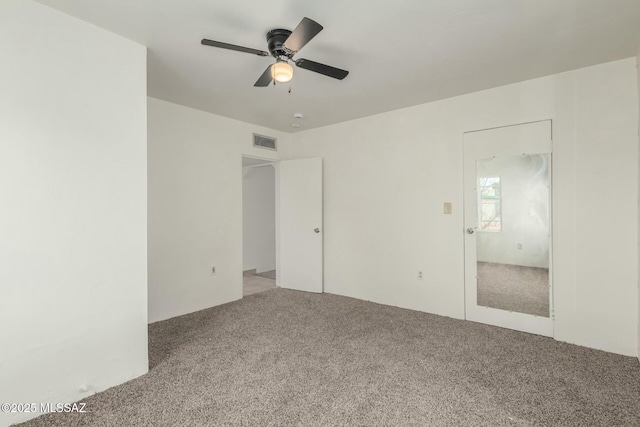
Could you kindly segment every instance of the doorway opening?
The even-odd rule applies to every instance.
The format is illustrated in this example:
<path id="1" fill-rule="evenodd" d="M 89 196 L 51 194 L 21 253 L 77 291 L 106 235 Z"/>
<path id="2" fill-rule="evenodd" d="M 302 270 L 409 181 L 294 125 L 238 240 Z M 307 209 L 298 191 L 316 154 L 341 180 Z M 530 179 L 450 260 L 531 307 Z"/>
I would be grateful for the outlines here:
<path id="1" fill-rule="evenodd" d="M 276 262 L 276 178 L 274 161 L 264 159 L 242 156 L 243 187 L 243 297 L 276 288 L 277 273 Z"/>

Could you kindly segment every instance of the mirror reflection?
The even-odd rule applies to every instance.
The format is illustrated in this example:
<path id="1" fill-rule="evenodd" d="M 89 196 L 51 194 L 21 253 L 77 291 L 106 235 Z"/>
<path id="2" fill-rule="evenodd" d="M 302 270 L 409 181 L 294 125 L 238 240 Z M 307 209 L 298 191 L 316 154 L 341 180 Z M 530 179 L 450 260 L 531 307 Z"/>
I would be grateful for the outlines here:
<path id="1" fill-rule="evenodd" d="M 477 178 L 477 305 L 541 316 L 549 318 L 549 155 L 545 153 L 477 160 L 476 164 Z"/>

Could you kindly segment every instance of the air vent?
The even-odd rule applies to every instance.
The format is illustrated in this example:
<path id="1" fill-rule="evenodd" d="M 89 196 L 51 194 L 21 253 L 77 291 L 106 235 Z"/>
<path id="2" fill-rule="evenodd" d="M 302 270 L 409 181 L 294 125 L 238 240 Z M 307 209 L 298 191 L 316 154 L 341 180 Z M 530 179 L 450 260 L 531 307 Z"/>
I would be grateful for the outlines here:
<path id="1" fill-rule="evenodd" d="M 277 148 L 276 144 L 278 139 L 270 137 L 257 134 L 253 134 L 253 145 L 254 147 L 270 149 L 275 151 Z"/>

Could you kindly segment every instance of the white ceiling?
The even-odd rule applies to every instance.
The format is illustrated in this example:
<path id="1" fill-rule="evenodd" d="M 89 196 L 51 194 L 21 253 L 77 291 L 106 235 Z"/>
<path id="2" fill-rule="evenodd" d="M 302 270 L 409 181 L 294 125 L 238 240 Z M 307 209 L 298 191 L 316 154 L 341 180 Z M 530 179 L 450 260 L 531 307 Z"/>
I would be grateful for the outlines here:
<path id="1" fill-rule="evenodd" d="M 634 56 L 640 33 L 640 0 L 327 0 L 323 1 L 299 0 L 38 0 L 43 3 L 148 46 L 148 92 L 150 96 L 236 119 L 288 132 L 308 129 L 608 61 Z M 207 38 L 267 51 L 265 36 L 268 30 L 278 28 L 293 29 L 304 16 L 319 22 L 325 29 L 295 56 L 309 59 L 351 71 L 347 79 L 340 81 L 297 68 L 291 83 L 257 89 L 252 85 L 273 59 L 204 46 L 199 41 Z M 295 111 L 305 113 L 300 128 L 291 128 Z"/>

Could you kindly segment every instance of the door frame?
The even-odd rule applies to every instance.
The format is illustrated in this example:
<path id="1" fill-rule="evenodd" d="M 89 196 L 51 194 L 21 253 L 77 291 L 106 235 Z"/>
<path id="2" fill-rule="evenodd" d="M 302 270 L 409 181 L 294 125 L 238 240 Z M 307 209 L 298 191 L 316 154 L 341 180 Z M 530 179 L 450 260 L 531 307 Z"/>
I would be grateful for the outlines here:
<path id="1" fill-rule="evenodd" d="M 553 239 L 554 208 L 553 198 L 554 179 L 553 160 L 553 122 L 552 118 L 548 118 L 467 131 L 462 133 L 462 170 L 463 174 L 462 189 L 463 211 L 462 222 L 463 244 L 463 273 L 464 281 L 463 286 L 464 310 L 465 320 L 473 321 L 545 336 L 554 337 L 555 319 L 554 295 L 555 289 L 553 277 L 554 268 Z M 468 288 L 467 249 L 468 241 L 466 233 L 468 209 L 472 209 L 477 216 L 477 202 L 470 206 L 466 203 L 466 183 L 467 179 L 466 160 L 466 152 L 465 135 L 478 132 L 502 129 L 531 124 L 541 123 L 548 122 L 550 130 L 548 151 L 549 163 L 549 271 L 549 318 L 542 318 L 538 316 L 487 307 L 477 306 L 477 295 L 476 300 L 476 307 L 486 311 L 481 321 L 474 313 L 470 313 L 468 301 L 469 301 Z M 535 325 L 531 328 L 532 318 L 538 317 L 537 321 L 534 321 Z M 505 311 L 511 318 L 505 323 Z M 477 244 L 475 238 L 473 244 Z"/>
<path id="2" fill-rule="evenodd" d="M 282 228 L 280 225 L 281 221 L 280 202 L 280 160 L 304 160 L 304 158 L 300 159 L 276 159 L 241 153 L 240 160 L 240 170 L 241 184 L 242 186 L 244 177 L 242 162 L 243 157 L 262 161 L 263 163 L 247 167 L 262 167 L 268 165 L 274 167 L 275 177 L 274 176 L 275 194 L 275 254 L 276 286 L 280 288 L 281 272 L 281 236 Z M 321 293 L 324 293 L 324 243 L 321 246 L 321 256 L 322 288 Z M 324 209 L 322 206 L 321 215 L 321 222 L 319 225 L 320 231 L 320 238 L 324 241 Z M 241 229 L 241 243 L 243 258 L 244 256 L 244 227 L 242 224 Z M 244 214 L 244 200 L 241 196 L 241 213 Z M 243 291 L 241 282 L 240 292 L 242 296 Z M 322 200 L 324 197 L 324 189 L 321 193 Z M 239 273 L 242 276 L 244 265 Z M 241 186 L 241 195 L 243 191 Z"/>

